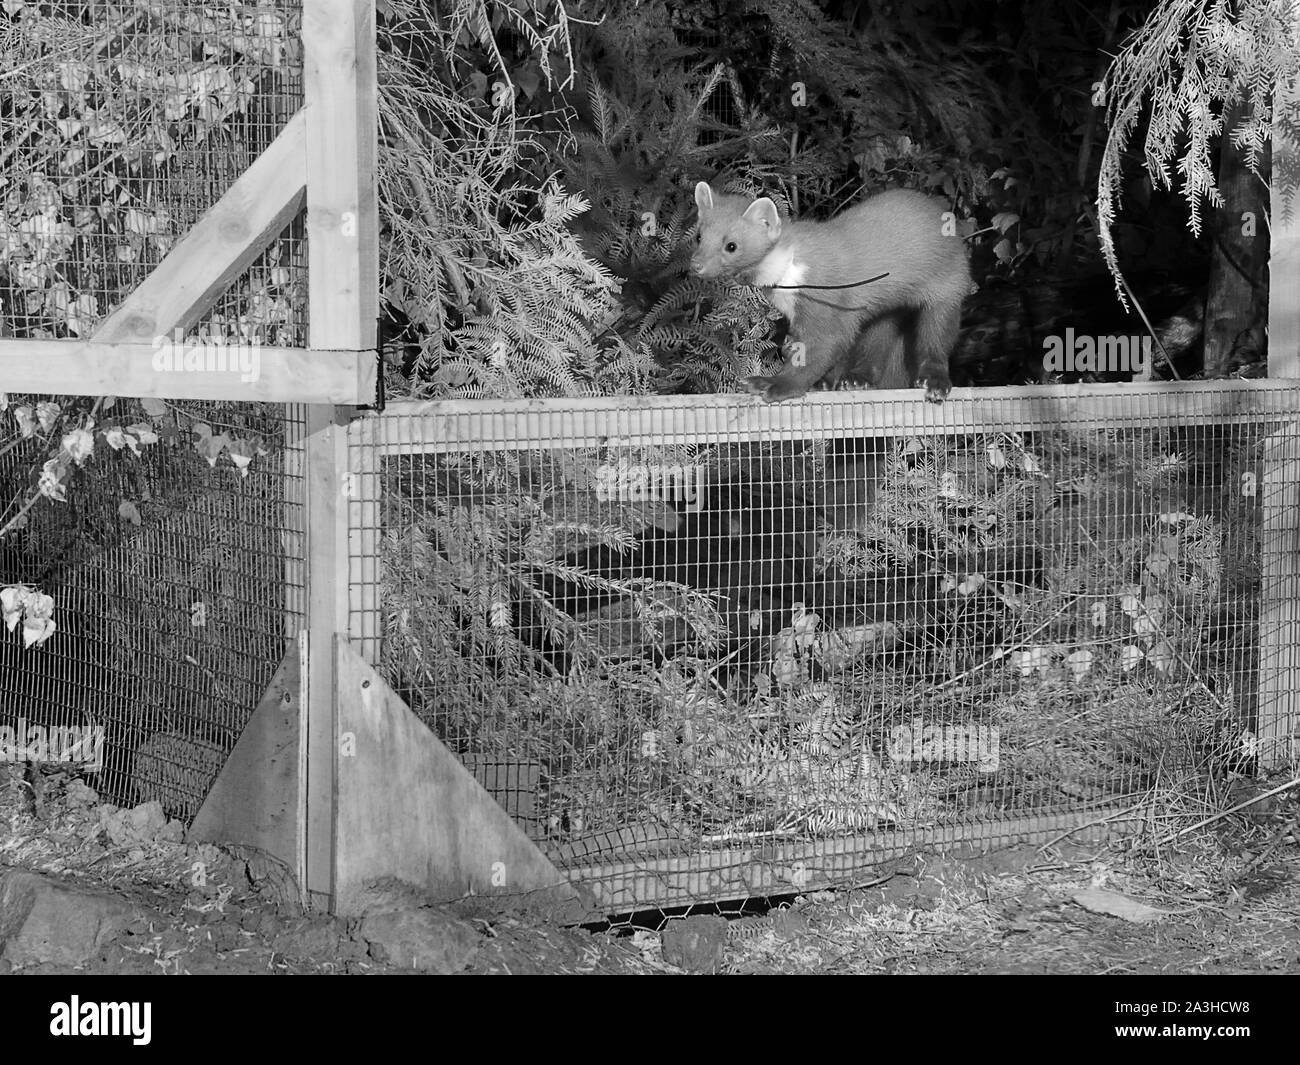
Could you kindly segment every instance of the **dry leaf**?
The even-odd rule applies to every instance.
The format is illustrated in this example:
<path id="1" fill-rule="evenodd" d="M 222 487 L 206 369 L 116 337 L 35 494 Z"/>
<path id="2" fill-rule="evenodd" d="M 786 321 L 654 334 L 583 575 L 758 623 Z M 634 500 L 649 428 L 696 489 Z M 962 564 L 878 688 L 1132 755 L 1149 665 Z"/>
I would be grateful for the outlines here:
<path id="1" fill-rule="evenodd" d="M 1144 924 L 1158 920 L 1167 915 L 1169 911 L 1160 910 L 1139 901 L 1118 893 L 1099 889 L 1086 889 L 1076 892 L 1072 897 L 1074 902 L 1090 912 L 1108 916 L 1118 917 L 1135 924 Z"/>

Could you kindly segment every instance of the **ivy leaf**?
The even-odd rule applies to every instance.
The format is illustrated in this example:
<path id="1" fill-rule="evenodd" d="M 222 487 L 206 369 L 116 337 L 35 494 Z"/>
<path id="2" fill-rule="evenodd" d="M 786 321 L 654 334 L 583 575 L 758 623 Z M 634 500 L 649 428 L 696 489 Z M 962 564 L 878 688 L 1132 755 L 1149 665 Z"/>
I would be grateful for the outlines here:
<path id="1" fill-rule="evenodd" d="M 207 460 L 210 466 L 215 467 L 222 450 L 228 447 L 230 443 L 229 438 L 224 434 L 212 435 L 209 427 L 203 426 L 208 430 L 207 434 L 201 435 L 199 440 L 195 444 L 196 451 Z"/>
<path id="2" fill-rule="evenodd" d="M 53 619 L 49 617 L 34 616 L 29 612 L 23 623 L 23 641 L 25 649 L 37 646 L 49 639 L 56 630 L 56 624 Z"/>
<path id="3" fill-rule="evenodd" d="M 530 64 L 522 69 L 513 73 L 513 78 L 525 96 L 531 100 L 536 94 L 541 82 L 540 74 L 534 65 Z"/>
<path id="4" fill-rule="evenodd" d="M 1082 649 L 1074 652 L 1067 656 L 1066 663 L 1076 681 L 1081 680 L 1091 671 L 1094 660 L 1094 654 L 1091 650 Z"/>
<path id="5" fill-rule="evenodd" d="M 247 477 L 249 467 L 253 458 L 260 450 L 254 441 L 242 438 L 237 438 L 227 443 L 227 447 L 231 460 L 242 476 Z"/>

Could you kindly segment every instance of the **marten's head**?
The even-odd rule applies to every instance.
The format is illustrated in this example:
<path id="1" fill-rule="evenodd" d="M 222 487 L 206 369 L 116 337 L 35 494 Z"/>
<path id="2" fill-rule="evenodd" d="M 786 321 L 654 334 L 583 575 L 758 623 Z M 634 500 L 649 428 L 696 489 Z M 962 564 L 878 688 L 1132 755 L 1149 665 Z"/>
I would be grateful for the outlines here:
<path id="1" fill-rule="evenodd" d="M 709 184 L 700 181 L 695 188 L 695 200 L 698 210 L 697 247 L 691 259 L 691 271 L 702 278 L 743 277 L 761 261 L 776 243 L 781 233 L 782 223 L 774 202 L 767 197 L 751 200 L 743 196 L 727 194 L 715 194 Z"/>

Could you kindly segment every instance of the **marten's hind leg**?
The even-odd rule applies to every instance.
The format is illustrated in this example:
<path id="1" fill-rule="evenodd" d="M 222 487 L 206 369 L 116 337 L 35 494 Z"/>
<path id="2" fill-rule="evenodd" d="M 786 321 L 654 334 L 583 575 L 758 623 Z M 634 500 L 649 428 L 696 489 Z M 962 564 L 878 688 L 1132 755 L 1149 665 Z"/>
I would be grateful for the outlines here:
<path id="1" fill-rule="evenodd" d="M 888 314 L 867 323 L 858 335 L 850 359 L 844 367 L 843 378 L 847 382 L 864 385 L 874 389 L 909 389 L 913 383 L 907 369 L 907 332 L 910 315 L 904 312 Z"/>

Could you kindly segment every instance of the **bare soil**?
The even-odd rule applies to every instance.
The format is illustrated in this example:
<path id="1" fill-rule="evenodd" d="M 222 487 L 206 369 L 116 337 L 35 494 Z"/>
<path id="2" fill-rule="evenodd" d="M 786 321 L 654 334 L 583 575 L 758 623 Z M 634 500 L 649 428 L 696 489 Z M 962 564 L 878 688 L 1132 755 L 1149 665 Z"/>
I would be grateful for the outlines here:
<path id="1" fill-rule="evenodd" d="M 882 868 L 876 884 L 777 900 L 765 912 L 753 903 L 714 908 L 728 918 L 715 970 L 732 974 L 846 973 L 989 974 L 1001 973 L 1190 974 L 1300 973 L 1300 850 L 1296 834 L 1297 800 L 1283 797 L 1265 808 L 1223 819 L 1161 851 L 1132 840 L 1107 847 L 1072 846 L 1067 840 L 1045 849 L 1024 846 L 976 855 L 915 855 Z M 44 774 L 35 789 L 25 766 L 0 767 L 0 874 L 18 867 L 130 904 L 135 916 L 79 964 L 0 960 L 0 973 L 393 973 L 413 971 L 367 941 L 355 920 L 302 913 L 284 882 L 236 848 L 184 843 L 178 825 L 142 808 L 127 812 L 101 803 L 85 783 L 61 774 Z M 469 974 L 671 973 L 684 971 L 665 962 L 660 931 L 668 914 L 643 914 L 600 929 L 544 927 L 468 903 L 435 909 L 441 919 L 470 932 L 469 945 L 448 968 Z"/>

